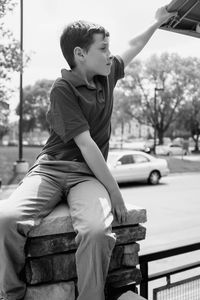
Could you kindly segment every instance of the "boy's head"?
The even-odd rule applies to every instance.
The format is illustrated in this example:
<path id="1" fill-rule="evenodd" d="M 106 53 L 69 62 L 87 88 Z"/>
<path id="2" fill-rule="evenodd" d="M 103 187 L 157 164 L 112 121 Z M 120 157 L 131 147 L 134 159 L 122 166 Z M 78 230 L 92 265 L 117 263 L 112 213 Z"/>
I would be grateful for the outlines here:
<path id="1" fill-rule="evenodd" d="M 74 50 L 78 47 L 79 47 L 87 53 L 91 46 L 94 42 L 94 38 L 95 34 L 100 34 L 104 37 L 102 38 L 109 37 L 109 34 L 104 27 L 101 26 L 93 23 L 91 23 L 84 21 L 75 21 L 77 22 L 70 23 L 64 30 L 60 38 L 60 44 L 62 52 L 65 58 L 71 69 L 72 69 L 76 66 L 74 54 Z"/>

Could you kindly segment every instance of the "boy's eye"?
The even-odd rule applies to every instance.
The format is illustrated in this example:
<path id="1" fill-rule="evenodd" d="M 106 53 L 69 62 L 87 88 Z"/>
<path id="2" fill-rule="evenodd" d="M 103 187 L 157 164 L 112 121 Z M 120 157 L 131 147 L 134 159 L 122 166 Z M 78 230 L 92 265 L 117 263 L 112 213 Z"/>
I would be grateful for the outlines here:
<path id="1" fill-rule="evenodd" d="M 107 51 L 107 47 L 105 46 L 106 47 L 102 47 L 101 50 L 103 51 Z"/>

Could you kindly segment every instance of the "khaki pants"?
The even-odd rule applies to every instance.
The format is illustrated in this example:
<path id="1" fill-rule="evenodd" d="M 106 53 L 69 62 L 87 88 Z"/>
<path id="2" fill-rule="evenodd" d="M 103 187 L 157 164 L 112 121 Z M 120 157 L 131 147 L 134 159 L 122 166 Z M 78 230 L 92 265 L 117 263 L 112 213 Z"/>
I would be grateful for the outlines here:
<path id="1" fill-rule="evenodd" d="M 104 300 L 104 286 L 111 256 L 115 243 L 115 237 L 111 230 L 111 225 L 113 218 L 109 196 L 107 191 L 103 185 L 92 175 L 90 170 L 85 163 L 62 161 L 55 161 L 51 156 L 43 155 L 35 164 L 9 199 L 0 201 L 0 295 L 9 300 L 16 300 L 21 299 L 25 296 L 26 288 L 25 284 L 19 277 L 25 262 L 24 247 L 29 231 L 43 219 L 56 205 L 62 199 L 68 203 L 74 228 L 77 233 L 76 240 L 78 247 L 76 254 L 76 263 L 78 279 L 78 289 L 79 293 L 78 300 Z"/>

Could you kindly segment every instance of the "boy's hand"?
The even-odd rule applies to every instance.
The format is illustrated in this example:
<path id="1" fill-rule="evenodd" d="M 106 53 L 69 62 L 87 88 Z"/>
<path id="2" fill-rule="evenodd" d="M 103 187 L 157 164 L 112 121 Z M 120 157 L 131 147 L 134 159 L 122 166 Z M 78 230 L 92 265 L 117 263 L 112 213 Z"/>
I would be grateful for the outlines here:
<path id="1" fill-rule="evenodd" d="M 177 15 L 177 12 L 168 12 L 167 10 L 167 6 L 164 6 L 160 8 L 156 11 L 155 16 L 155 18 L 159 24 L 160 25 L 164 24 L 165 23 L 171 18 Z"/>
<path id="2" fill-rule="evenodd" d="M 119 190 L 116 189 L 114 192 L 110 193 L 110 194 L 112 209 L 113 214 L 119 223 L 121 223 L 126 222 L 127 218 L 127 209 L 126 209 L 124 201 L 121 194 Z"/>

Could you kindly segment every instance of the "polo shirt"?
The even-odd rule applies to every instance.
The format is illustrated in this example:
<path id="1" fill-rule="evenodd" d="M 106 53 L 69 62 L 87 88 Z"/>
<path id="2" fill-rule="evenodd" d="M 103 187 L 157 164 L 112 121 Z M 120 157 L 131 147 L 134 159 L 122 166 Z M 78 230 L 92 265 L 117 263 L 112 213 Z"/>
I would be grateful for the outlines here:
<path id="1" fill-rule="evenodd" d="M 113 90 L 118 80 L 124 76 L 124 64 L 122 60 L 118 55 L 113 60 L 110 73 L 108 76 L 102 76 L 98 75 L 94 77 L 95 87 L 88 85 L 86 81 L 69 70 L 63 69 L 61 72 L 62 76 L 55 81 L 50 92 L 50 105 L 47 114 L 47 118 L 50 128 L 50 135 L 40 154 L 50 154 L 54 159 L 59 160 L 76 161 L 83 162 L 84 159 L 79 149 L 74 140 L 75 137 L 85 131 L 89 130 L 91 136 L 99 148 L 106 161 L 109 148 L 109 140 L 111 132 L 111 117 L 113 105 Z"/>

